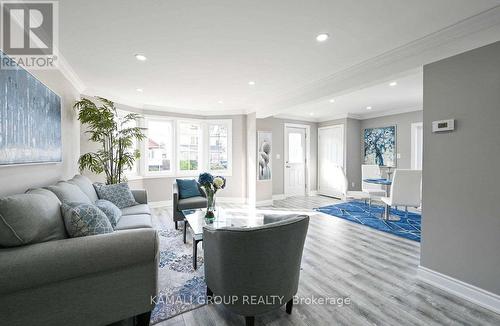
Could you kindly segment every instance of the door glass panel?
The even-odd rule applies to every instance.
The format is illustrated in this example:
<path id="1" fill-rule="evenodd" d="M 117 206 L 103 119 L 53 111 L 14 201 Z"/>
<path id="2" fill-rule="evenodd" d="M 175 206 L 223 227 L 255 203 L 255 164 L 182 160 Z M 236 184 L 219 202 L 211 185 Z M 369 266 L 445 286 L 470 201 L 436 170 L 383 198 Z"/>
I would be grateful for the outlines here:
<path id="1" fill-rule="evenodd" d="M 289 133 L 288 140 L 288 151 L 289 155 L 288 162 L 291 163 L 303 163 L 304 161 L 304 152 L 302 140 L 302 134 L 300 133 Z"/>

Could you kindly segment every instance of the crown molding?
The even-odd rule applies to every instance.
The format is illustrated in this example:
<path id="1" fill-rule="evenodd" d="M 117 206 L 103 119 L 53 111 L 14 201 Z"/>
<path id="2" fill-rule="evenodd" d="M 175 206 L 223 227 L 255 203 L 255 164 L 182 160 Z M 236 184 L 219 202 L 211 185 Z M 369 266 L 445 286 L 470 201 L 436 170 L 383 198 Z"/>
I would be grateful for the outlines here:
<path id="1" fill-rule="evenodd" d="M 162 112 L 170 112 L 180 114 L 196 115 L 203 116 L 211 116 L 232 115 L 246 115 L 248 110 L 237 110 L 239 109 L 233 110 L 195 110 L 180 108 L 164 106 L 152 105 L 144 105 L 141 107 L 145 110 L 157 111 Z"/>
<path id="2" fill-rule="evenodd" d="M 81 94 L 85 91 L 86 87 L 84 83 L 79 77 L 74 70 L 70 65 L 63 55 L 60 52 L 57 57 L 58 57 L 57 62 L 57 67 L 58 69 L 62 74 L 72 85 L 77 91 Z"/>
<path id="3" fill-rule="evenodd" d="M 435 32 L 357 64 L 326 77 L 315 81 L 293 91 L 281 94 L 280 100 L 269 103 L 263 103 L 259 105 L 259 114 L 269 116 L 284 113 L 291 108 L 309 102 L 314 101 L 319 98 L 334 97 L 348 90 L 355 90 L 365 87 L 375 80 L 381 80 L 396 74 L 421 67 L 426 64 L 431 63 L 500 40 L 500 5 L 465 19 Z"/>
<path id="4" fill-rule="evenodd" d="M 422 107 L 409 107 L 411 108 L 407 108 L 376 112 L 371 112 L 367 114 L 359 115 L 359 120 L 363 120 L 376 118 L 385 116 L 389 116 L 394 115 L 406 113 L 420 111 L 424 110 L 423 109 Z"/>

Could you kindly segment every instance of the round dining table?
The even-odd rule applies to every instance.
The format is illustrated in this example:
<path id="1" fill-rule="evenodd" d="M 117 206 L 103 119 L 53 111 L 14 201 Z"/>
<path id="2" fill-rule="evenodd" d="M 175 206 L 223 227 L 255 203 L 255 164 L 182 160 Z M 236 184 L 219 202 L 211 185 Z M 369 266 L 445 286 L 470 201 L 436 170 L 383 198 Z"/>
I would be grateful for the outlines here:
<path id="1" fill-rule="evenodd" d="M 363 179 L 363 182 L 374 184 L 382 185 L 385 186 L 386 196 L 387 197 L 391 196 L 390 195 L 390 187 L 392 184 L 392 180 L 383 178 L 370 178 L 366 179 Z"/>

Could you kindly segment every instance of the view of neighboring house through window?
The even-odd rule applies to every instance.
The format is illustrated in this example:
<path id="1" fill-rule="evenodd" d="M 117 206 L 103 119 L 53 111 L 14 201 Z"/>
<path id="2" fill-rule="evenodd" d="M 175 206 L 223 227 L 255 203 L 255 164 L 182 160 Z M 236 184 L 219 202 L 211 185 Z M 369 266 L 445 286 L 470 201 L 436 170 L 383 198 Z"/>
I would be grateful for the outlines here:
<path id="1" fill-rule="evenodd" d="M 208 124 L 208 138 L 209 144 L 208 153 L 209 169 L 213 171 L 223 171 L 228 170 L 229 166 L 228 157 L 228 146 L 229 148 L 228 139 L 229 135 L 228 128 L 227 124 L 221 123 Z"/>
<path id="2" fill-rule="evenodd" d="M 183 122 L 179 122 L 178 127 L 178 153 L 179 171 L 198 171 L 200 166 L 201 134 L 201 126 L 199 123 Z"/>
<path id="3" fill-rule="evenodd" d="M 146 166 L 147 172 L 168 172 L 172 171 L 172 150 L 173 146 L 172 137 L 172 121 L 153 120 L 149 120 L 147 129 L 148 137 L 146 144 Z"/>

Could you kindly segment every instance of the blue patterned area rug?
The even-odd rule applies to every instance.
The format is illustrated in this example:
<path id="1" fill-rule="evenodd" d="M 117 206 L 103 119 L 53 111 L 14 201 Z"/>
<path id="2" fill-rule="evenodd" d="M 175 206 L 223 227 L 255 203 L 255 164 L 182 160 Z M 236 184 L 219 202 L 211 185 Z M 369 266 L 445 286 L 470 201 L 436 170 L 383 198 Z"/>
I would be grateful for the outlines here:
<path id="1" fill-rule="evenodd" d="M 420 242 L 421 234 L 421 215 L 413 212 L 409 212 L 407 218 L 405 211 L 391 209 L 391 214 L 400 217 L 400 221 L 387 221 L 380 218 L 384 211 L 384 207 L 379 205 L 371 205 L 371 210 L 367 203 L 356 201 L 351 201 L 338 204 L 321 207 L 314 210 L 370 227 L 375 229 L 408 239 Z"/>
<path id="2" fill-rule="evenodd" d="M 204 275 L 203 252 L 199 243 L 197 270 L 194 270 L 192 266 L 192 243 L 189 235 L 187 244 L 183 243 L 182 229 L 179 230 L 171 229 L 158 230 L 160 241 L 159 266 L 158 274 L 159 292 L 154 301 L 156 305 L 152 312 L 150 323 L 154 324 L 173 317 L 180 314 L 204 305 L 206 301 L 206 285 L 204 281 Z"/>

